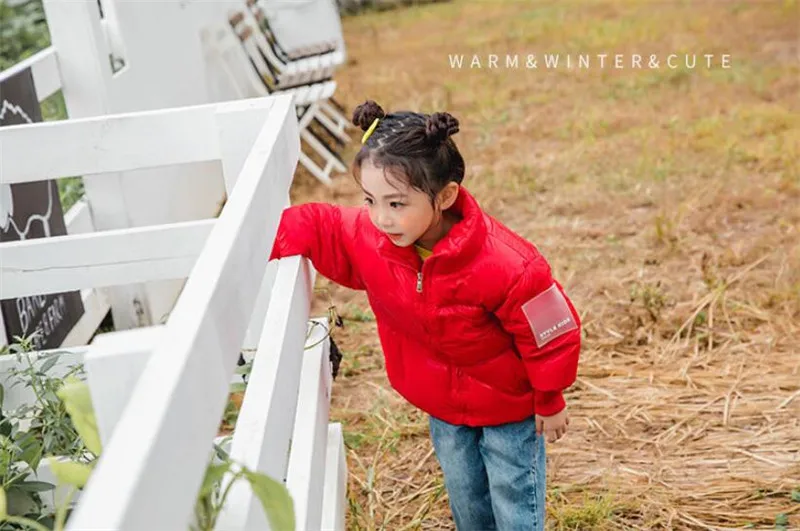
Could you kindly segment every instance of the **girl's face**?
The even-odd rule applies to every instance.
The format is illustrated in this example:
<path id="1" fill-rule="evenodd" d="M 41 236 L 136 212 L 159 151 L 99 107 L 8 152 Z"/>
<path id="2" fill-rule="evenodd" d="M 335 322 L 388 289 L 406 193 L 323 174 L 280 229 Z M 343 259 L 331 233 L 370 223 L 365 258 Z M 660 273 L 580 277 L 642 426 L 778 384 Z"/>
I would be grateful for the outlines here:
<path id="1" fill-rule="evenodd" d="M 387 235 L 396 246 L 405 247 L 413 244 L 423 237 L 435 224 L 435 210 L 428 195 L 391 176 L 381 168 L 377 168 L 368 160 L 364 160 L 361 170 L 361 184 L 371 221 L 376 227 Z"/>

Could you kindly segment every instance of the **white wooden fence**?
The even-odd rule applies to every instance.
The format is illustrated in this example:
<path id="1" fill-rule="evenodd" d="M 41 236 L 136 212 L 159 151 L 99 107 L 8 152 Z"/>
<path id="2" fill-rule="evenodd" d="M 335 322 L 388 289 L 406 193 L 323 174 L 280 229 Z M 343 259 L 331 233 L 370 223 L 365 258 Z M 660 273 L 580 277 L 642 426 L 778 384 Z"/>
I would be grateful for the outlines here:
<path id="1" fill-rule="evenodd" d="M 297 122 L 290 96 L 279 96 L 245 101 L 0 128 L 0 170 L 6 182 L 22 182 L 78 174 L 99 174 L 215 160 L 220 162 L 229 198 L 220 218 L 0 244 L 0 282 L 3 298 L 166 279 L 189 278 L 166 325 L 101 335 L 86 349 L 76 349 L 65 361 L 84 360 L 105 448 L 67 528 L 74 530 L 186 529 L 223 412 L 241 346 L 248 337 L 259 345 L 230 449 L 233 460 L 285 482 L 293 498 L 298 530 L 344 529 L 346 473 L 341 426 L 328 424 L 330 368 L 322 320 L 311 327 L 316 333 L 307 338 L 313 272 L 305 259 L 294 257 L 267 265 L 281 211 L 288 203 L 288 192 L 299 151 Z M 234 485 L 218 530 L 267 529 L 266 520 L 248 486 Z M 30 156 L 40 145 L 48 145 L 48 157 Z M 306 340 L 318 346 L 304 351 Z"/>
<path id="2" fill-rule="evenodd" d="M 12 77 L 19 72 L 30 68 L 34 81 L 38 100 L 42 102 L 59 91 L 62 87 L 55 50 L 52 46 L 0 73 L 0 80 Z M 80 290 L 85 312 L 61 344 L 65 347 L 85 345 L 95 332 L 110 309 L 108 298 L 102 290 L 89 288 Z M 88 203 L 85 199 L 81 199 L 65 214 L 64 219 L 68 234 L 82 234 L 94 232 L 95 228 Z M 0 313 L 0 346 L 5 345 L 7 341 L 2 313 Z M 3 175 L 0 175 L 0 182 L 7 182 Z M 0 144 L 0 158 L 4 155 Z"/>

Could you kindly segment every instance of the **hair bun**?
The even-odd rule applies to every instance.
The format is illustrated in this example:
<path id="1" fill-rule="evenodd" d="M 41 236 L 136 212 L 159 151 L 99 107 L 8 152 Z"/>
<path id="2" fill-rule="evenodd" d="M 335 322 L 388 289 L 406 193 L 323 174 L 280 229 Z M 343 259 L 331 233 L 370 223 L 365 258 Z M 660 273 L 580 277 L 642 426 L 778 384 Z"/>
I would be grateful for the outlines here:
<path id="1" fill-rule="evenodd" d="M 368 100 L 356 107 L 353 113 L 352 123 L 365 131 L 369 129 L 375 119 L 379 119 L 385 116 L 384 110 L 373 100 Z"/>
<path id="2" fill-rule="evenodd" d="M 457 119 L 450 114 L 446 112 L 441 113 L 437 112 L 430 115 L 426 121 L 426 135 L 429 142 L 439 144 L 443 142 L 449 137 L 455 134 L 459 131 L 459 123 Z"/>

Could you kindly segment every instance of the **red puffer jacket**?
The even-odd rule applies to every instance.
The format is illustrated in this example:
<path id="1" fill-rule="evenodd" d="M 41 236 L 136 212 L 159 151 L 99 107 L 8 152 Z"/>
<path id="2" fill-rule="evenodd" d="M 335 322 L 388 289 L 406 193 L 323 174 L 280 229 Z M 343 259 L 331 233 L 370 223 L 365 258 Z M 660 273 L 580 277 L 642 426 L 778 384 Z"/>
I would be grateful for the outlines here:
<path id="1" fill-rule="evenodd" d="M 423 262 L 413 247 L 398 247 L 371 223 L 366 207 L 345 207 L 313 202 L 284 210 L 270 259 L 300 254 L 310 259 L 320 274 L 345 287 L 366 291 L 376 319 L 389 380 L 394 388 L 411 403 L 432 416 L 453 424 L 487 426 L 522 420 L 536 413 L 547 417 L 564 409 L 562 391 L 575 381 L 581 341 L 579 316 L 558 282 L 554 281 L 547 260 L 529 243 L 483 211 L 475 199 L 462 186 L 453 209 L 463 217 L 433 249 L 433 255 Z"/>

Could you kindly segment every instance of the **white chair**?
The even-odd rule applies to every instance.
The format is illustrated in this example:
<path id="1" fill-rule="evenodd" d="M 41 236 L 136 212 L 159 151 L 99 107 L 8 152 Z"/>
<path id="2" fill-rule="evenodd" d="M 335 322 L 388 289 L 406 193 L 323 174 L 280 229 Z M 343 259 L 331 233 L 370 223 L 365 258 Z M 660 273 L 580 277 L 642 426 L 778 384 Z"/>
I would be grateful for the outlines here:
<path id="1" fill-rule="evenodd" d="M 279 58 L 283 61 L 289 61 L 323 54 L 335 51 L 339 46 L 339 42 L 333 39 L 306 43 L 298 46 L 288 47 L 281 43 L 272 28 L 269 19 L 262 8 L 258 5 L 257 0 L 247 0 L 247 5 L 251 12 L 258 22 L 264 34 L 269 40 Z"/>
<path id="2" fill-rule="evenodd" d="M 316 81 L 328 80 L 332 77 L 335 69 L 344 63 L 344 55 L 338 51 L 315 55 L 300 59 L 283 61 L 278 55 L 277 47 L 269 35 L 265 33 L 261 24 L 251 9 L 243 9 L 230 14 L 229 21 L 237 34 L 241 34 L 243 28 L 253 28 L 248 40 L 252 49 L 248 52 L 259 57 L 258 65 L 260 69 L 269 68 L 271 76 L 276 80 L 277 88 L 287 88 Z M 260 8 L 253 6 L 256 11 L 262 13 L 261 20 L 266 20 Z"/>
<path id="3" fill-rule="evenodd" d="M 258 31 L 241 20 L 236 27 L 240 30 L 236 32 L 230 21 L 218 24 L 203 36 L 207 62 L 218 75 L 223 77 L 234 97 L 243 98 L 256 97 L 278 93 L 292 94 L 297 113 L 301 139 L 323 161 L 320 165 L 309 155 L 301 151 L 300 163 L 323 184 L 332 185 L 331 176 L 334 171 L 344 173 L 347 168 L 340 156 L 326 141 L 311 130 L 311 124 L 316 123 L 323 128 L 341 145 L 351 140 L 345 131 L 349 124 L 335 104 L 328 102 L 336 90 L 336 83 L 331 80 L 284 88 L 279 87 L 269 66 L 256 46 L 253 36 Z M 219 83 L 219 79 L 209 79 L 211 85 Z"/>
<path id="4" fill-rule="evenodd" d="M 326 42 L 335 42 L 335 48 L 346 55 L 346 48 L 342 29 L 340 12 L 335 0 L 256 0 L 258 5 L 262 8 L 268 19 L 272 33 L 284 48 L 291 49 L 300 48 Z"/>

